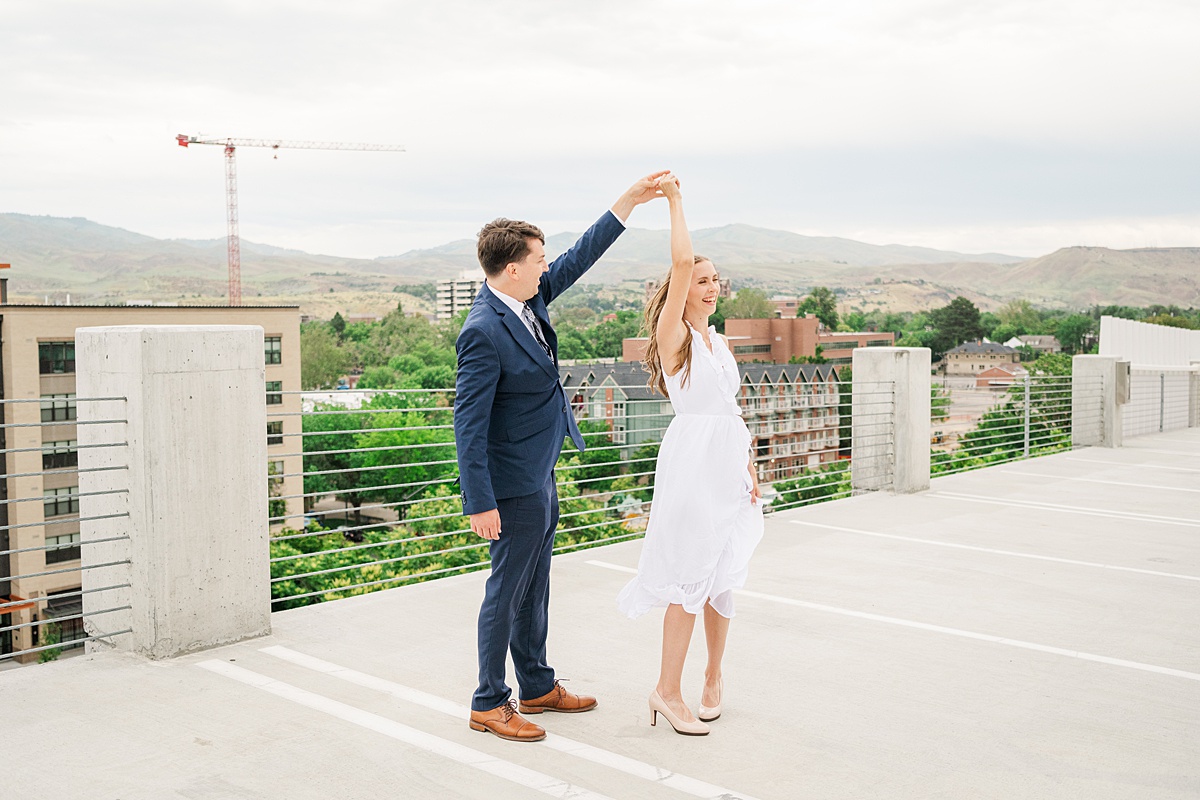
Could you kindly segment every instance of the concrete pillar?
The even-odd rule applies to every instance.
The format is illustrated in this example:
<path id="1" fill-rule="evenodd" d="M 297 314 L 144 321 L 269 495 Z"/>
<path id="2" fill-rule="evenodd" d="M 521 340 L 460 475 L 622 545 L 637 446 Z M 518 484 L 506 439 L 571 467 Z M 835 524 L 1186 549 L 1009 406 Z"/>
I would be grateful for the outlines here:
<path id="1" fill-rule="evenodd" d="M 1120 407 L 1126 401 L 1129 384 L 1128 362 L 1120 361 L 1117 356 L 1075 355 L 1072 360 L 1072 446 L 1122 447 L 1123 427 Z"/>
<path id="2" fill-rule="evenodd" d="M 895 348 L 874 347 L 853 349 L 852 453 L 851 464 L 852 488 L 858 492 L 885 489 L 898 493 L 910 493 L 928 489 L 930 481 L 931 393 L 931 354 L 929 348 Z"/>
<path id="3" fill-rule="evenodd" d="M 164 658 L 270 633 L 264 333 L 260 326 L 163 326 L 82 327 L 76 331 L 77 390 L 79 397 L 119 397 L 125 400 L 78 404 L 81 517 L 123 515 L 81 524 L 84 613 L 130 606 L 125 610 L 86 617 L 89 633 L 133 632 L 110 639 L 112 646 L 154 658 Z M 127 447 L 87 449 L 89 443 L 126 441 Z M 126 535 L 128 540 L 87 544 Z M 122 418 L 125 423 L 86 424 Z M 126 469 L 89 471 L 124 464 Z M 94 591 L 123 584 L 130 588 Z"/>

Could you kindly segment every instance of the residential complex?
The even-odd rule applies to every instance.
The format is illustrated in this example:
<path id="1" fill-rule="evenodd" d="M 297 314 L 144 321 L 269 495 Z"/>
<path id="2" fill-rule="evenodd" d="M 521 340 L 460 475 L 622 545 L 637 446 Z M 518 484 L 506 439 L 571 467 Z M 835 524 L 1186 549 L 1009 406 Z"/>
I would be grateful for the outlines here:
<path id="1" fill-rule="evenodd" d="M 463 271 L 457 279 L 438 280 L 436 294 L 436 319 L 440 321 L 452 319 L 459 311 L 470 307 L 474 300 L 478 291 L 485 282 L 485 275 L 481 269 Z"/>
<path id="2" fill-rule="evenodd" d="M 79 526 L 77 407 L 88 399 L 76 397 L 75 336 L 76 328 L 125 325 L 258 325 L 264 329 L 265 386 L 268 420 L 264 433 L 268 446 L 268 471 L 272 496 L 302 495 L 300 399 L 300 390 L 299 315 L 298 307 L 193 307 L 45 306 L 0 304 L 0 391 L 7 402 L 0 405 L 0 559 L 0 630 L 0 650 L 2 654 L 36 647 L 40 628 L 32 622 L 64 618 L 58 625 L 64 643 L 82 635 Z M 302 513 L 300 499 L 272 502 L 273 514 Z M 38 659 L 35 653 L 17 660 Z"/>
<path id="3" fill-rule="evenodd" d="M 976 376 L 983 371 L 1002 364 L 1017 364 L 1020 360 L 1020 354 L 1016 349 L 1004 345 L 983 340 L 965 342 L 946 352 L 942 364 L 946 376 Z"/>
<path id="4" fill-rule="evenodd" d="M 830 365 L 794 364 L 740 364 L 739 405 L 752 436 L 752 444 L 760 481 L 776 481 L 838 459 L 840 397 L 836 368 Z M 637 362 L 619 362 L 611 364 L 595 363 L 560 367 L 560 377 L 577 418 L 603 422 L 611 429 L 613 444 L 626 445 L 622 458 L 629 459 L 638 445 L 660 441 L 673 413 L 670 402 L 647 386 L 647 375 Z"/>
<path id="5" fill-rule="evenodd" d="M 1013 348 L 1028 347 L 1038 354 L 1047 353 L 1062 353 L 1062 345 L 1054 335 L 1022 335 L 1013 337 L 1003 344 Z"/>
<path id="6" fill-rule="evenodd" d="M 823 327 L 815 315 L 764 319 L 725 319 L 725 332 L 735 359 L 741 363 L 758 362 L 782 364 L 801 357 L 815 357 L 819 346 L 825 362 L 836 366 L 849 365 L 852 360 L 852 351 L 859 347 L 894 347 L 895 335 L 891 332 L 835 332 Z M 646 341 L 645 337 L 631 337 L 623 341 L 622 361 L 641 361 L 645 351 Z"/>

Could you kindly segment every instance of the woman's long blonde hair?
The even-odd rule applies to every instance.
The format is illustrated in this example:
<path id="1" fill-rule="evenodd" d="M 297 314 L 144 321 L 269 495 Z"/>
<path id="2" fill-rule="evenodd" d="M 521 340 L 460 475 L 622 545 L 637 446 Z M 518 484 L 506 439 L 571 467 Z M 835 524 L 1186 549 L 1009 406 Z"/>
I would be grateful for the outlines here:
<path id="1" fill-rule="evenodd" d="M 657 326 L 665 303 L 671 280 L 671 273 L 669 272 L 649 302 L 644 313 L 643 328 L 648 340 L 644 357 L 642 362 L 644 370 L 649 373 L 648 386 L 657 390 L 665 397 L 669 397 L 657 341 Z M 692 339 L 690 332 L 675 355 L 683 373 L 681 384 L 686 385 L 690 378 Z M 703 262 L 711 262 L 711 259 L 701 255 L 694 255 L 693 265 Z"/>

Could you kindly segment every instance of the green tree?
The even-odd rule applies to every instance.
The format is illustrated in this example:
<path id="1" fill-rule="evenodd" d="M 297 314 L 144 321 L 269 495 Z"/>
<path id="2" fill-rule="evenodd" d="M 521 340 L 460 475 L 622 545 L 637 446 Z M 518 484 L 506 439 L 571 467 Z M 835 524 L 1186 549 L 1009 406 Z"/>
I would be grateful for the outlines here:
<path id="1" fill-rule="evenodd" d="M 731 299 L 719 296 L 717 300 L 715 311 L 709 316 L 709 323 L 714 326 L 717 332 L 723 334 L 725 333 L 725 319 L 729 316 L 728 311 Z"/>
<path id="2" fill-rule="evenodd" d="M 61 627 L 58 623 L 49 622 L 42 625 L 39 632 L 39 646 L 59 645 L 62 640 Z M 63 651 L 59 646 L 41 651 L 39 655 L 39 664 L 57 660 Z"/>
<path id="3" fill-rule="evenodd" d="M 346 373 L 352 364 L 352 356 L 340 346 L 330 327 L 322 323 L 302 325 L 300 346 L 301 350 L 301 383 L 303 389 L 308 390 L 333 387 L 339 377 Z"/>
<path id="4" fill-rule="evenodd" d="M 357 432 L 365 428 L 368 419 L 361 413 L 348 413 L 341 406 L 318 404 L 313 412 L 302 416 L 304 463 L 304 493 L 308 495 L 316 493 L 328 493 L 353 506 L 356 523 L 361 521 L 360 507 L 364 500 L 360 487 L 360 474 L 356 471 L 361 461 L 358 452 Z M 306 506 L 311 507 L 312 499 L 306 497 Z"/>
<path id="5" fill-rule="evenodd" d="M 587 337 L 579 331 L 570 327 L 565 327 L 557 331 L 558 337 L 558 352 L 560 359 L 570 359 L 585 360 L 594 358 Z"/>
<path id="6" fill-rule="evenodd" d="M 936 423 L 948 419 L 949 414 L 950 396 L 950 392 L 948 388 L 935 384 L 931 384 L 931 421 Z"/>
<path id="7" fill-rule="evenodd" d="M 819 286 L 813 288 L 809 295 L 800 304 L 796 316 L 804 316 L 809 313 L 815 314 L 822 324 L 830 330 L 836 330 L 838 323 L 837 300 L 833 291 L 826 287 Z"/>
<path id="8" fill-rule="evenodd" d="M 376 395 L 363 409 L 370 412 L 370 430 L 357 435 L 355 461 L 361 472 L 359 483 L 362 495 L 375 502 L 388 503 L 403 521 L 409 503 L 422 495 L 436 482 L 456 472 L 450 411 L 447 399 L 423 394 Z"/>
<path id="9" fill-rule="evenodd" d="M 772 318 L 776 316 L 774 307 L 770 302 L 765 292 L 761 290 L 752 288 L 746 288 L 738 291 L 726 306 L 725 310 L 724 319 L 753 319 Z"/>
<path id="10" fill-rule="evenodd" d="M 1032 334 L 1037 330 L 1041 322 L 1041 317 L 1028 300 L 1024 299 L 1016 299 L 1004 305 L 995 314 L 1000 323 L 1008 326 L 1015 330 L 1015 335 Z"/>
<path id="11" fill-rule="evenodd" d="M 345 332 L 346 326 L 346 321 L 339 312 L 335 312 L 335 314 L 330 321 L 330 327 L 336 335 L 340 341 Z"/>
<path id="12" fill-rule="evenodd" d="M 930 312 L 929 319 L 938 334 L 932 344 L 935 358 L 939 358 L 947 351 L 966 341 L 980 339 L 983 335 L 978 308 L 966 298 L 959 296 L 946 306 Z"/>
<path id="13" fill-rule="evenodd" d="M 1096 331 L 1096 322 L 1089 316 L 1078 314 L 1073 314 L 1060 321 L 1056 330 L 1056 335 L 1065 353 L 1076 354 L 1083 352 L 1084 340 Z"/>
<path id="14" fill-rule="evenodd" d="M 1145 317 L 1142 321 L 1146 323 L 1186 329 L 1195 329 L 1198 327 L 1196 323 L 1182 316 L 1175 316 L 1168 314 L 1159 314 L 1152 316 Z"/>
<path id="15" fill-rule="evenodd" d="M 617 319 L 603 322 L 581 332 L 586 341 L 590 356 L 596 358 L 620 358 L 624 339 L 638 336 L 641 324 L 641 313 L 634 311 L 621 311 L 617 313 Z"/>

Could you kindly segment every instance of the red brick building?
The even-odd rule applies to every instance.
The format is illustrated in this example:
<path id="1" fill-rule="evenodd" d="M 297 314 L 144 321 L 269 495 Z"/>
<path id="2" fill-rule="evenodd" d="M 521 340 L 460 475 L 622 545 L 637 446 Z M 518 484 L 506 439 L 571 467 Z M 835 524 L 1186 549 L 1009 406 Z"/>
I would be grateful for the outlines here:
<path id="1" fill-rule="evenodd" d="M 813 314 L 802 317 L 767 319 L 726 319 L 725 332 L 736 360 L 740 362 L 755 362 L 786 363 L 794 357 L 811 357 L 816 355 L 816 347 L 821 346 L 823 357 L 833 365 L 851 364 L 852 350 L 859 347 L 894 346 L 895 336 L 890 332 L 834 332 L 823 327 Z"/>

